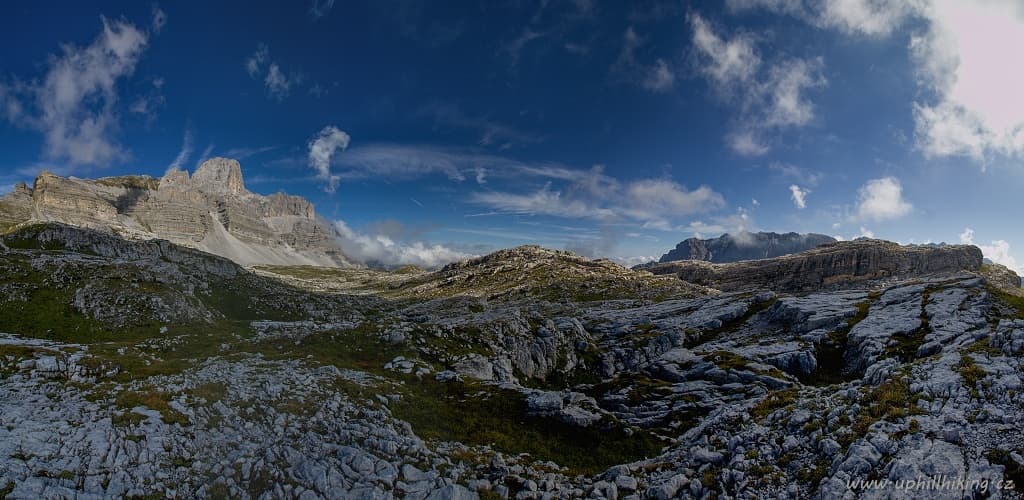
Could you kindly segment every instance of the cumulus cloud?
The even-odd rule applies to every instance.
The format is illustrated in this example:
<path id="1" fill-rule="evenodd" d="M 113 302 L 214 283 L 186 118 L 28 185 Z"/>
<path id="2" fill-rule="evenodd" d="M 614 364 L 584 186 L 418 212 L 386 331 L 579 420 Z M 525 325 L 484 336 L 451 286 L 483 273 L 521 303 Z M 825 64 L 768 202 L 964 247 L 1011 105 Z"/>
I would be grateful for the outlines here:
<path id="1" fill-rule="evenodd" d="M 267 95 L 280 102 L 289 95 L 292 87 L 301 83 L 303 79 L 300 75 L 294 73 L 286 74 L 278 62 L 271 60 L 268 44 L 260 43 L 257 47 L 256 51 L 247 58 L 244 65 L 247 72 L 252 79 L 262 79 Z"/>
<path id="2" fill-rule="evenodd" d="M 806 208 L 806 197 L 810 192 L 809 190 L 800 188 L 798 185 L 793 184 L 788 187 L 791 193 L 791 198 L 794 204 L 798 209 L 802 209 Z"/>
<path id="3" fill-rule="evenodd" d="M 913 205 L 903 199 L 903 188 L 899 180 L 893 177 L 882 178 L 870 180 L 858 190 L 858 200 L 856 209 L 857 217 L 861 220 L 870 220 L 879 221 L 899 218 L 910 213 Z"/>
<path id="4" fill-rule="evenodd" d="M 629 27 L 623 37 L 623 46 L 617 59 L 612 66 L 612 72 L 622 80 L 632 83 L 652 92 L 664 92 L 670 90 L 675 84 L 675 73 L 666 61 L 660 58 L 655 59 L 653 63 L 649 64 L 641 62 L 636 54 L 639 48 L 645 44 L 645 40 L 637 34 L 633 27 Z"/>
<path id="5" fill-rule="evenodd" d="M 733 11 L 758 8 L 795 16 L 823 29 L 833 29 L 850 35 L 876 38 L 888 36 L 912 20 L 920 25 L 911 38 L 909 49 L 921 91 L 912 108 L 916 147 L 927 157 L 967 157 L 985 166 L 994 157 L 1024 157 L 1024 101 L 1019 94 L 1024 85 L 1024 68 L 1017 64 L 1019 47 L 1024 45 L 1024 10 L 1018 0 L 963 1 L 959 0 L 728 0 Z"/>
<path id="6" fill-rule="evenodd" d="M 784 59 L 767 64 L 762 61 L 753 38 L 743 33 L 727 38 L 715 32 L 710 23 L 697 14 L 690 14 L 689 19 L 697 68 L 713 86 L 720 97 L 737 109 L 735 128 L 727 137 L 727 143 L 736 153 L 746 156 L 757 156 L 765 154 L 771 149 L 770 142 L 781 131 L 808 125 L 815 118 L 815 107 L 807 95 L 810 90 L 821 87 L 827 83 L 822 73 L 824 64 L 820 58 L 802 59 L 798 58 Z"/>
<path id="7" fill-rule="evenodd" d="M 45 155 L 51 160 L 65 160 L 74 165 L 103 165 L 126 157 L 127 153 L 115 138 L 119 129 L 119 107 L 118 82 L 132 75 L 138 62 L 147 46 L 148 34 L 128 21 L 102 18 L 102 30 L 95 40 L 85 48 L 70 44 L 63 45 L 61 53 L 50 57 L 47 62 L 47 72 L 43 79 L 0 84 L 0 113 L 13 124 L 41 132 L 45 139 Z"/>
<path id="8" fill-rule="evenodd" d="M 1021 90 L 1024 86 L 1024 68 L 1019 63 L 1019 47 L 1024 46 L 1024 13 L 1019 2 L 1012 0 L 993 0 L 981 2 L 965 2 L 954 0 L 932 0 L 923 12 L 929 23 L 924 33 L 913 37 L 910 46 L 920 82 L 933 96 L 915 101 L 914 114 L 917 145 L 928 157 L 965 156 L 981 162 L 994 155 L 1024 157 L 1024 101 L 1021 97 Z"/>
<path id="9" fill-rule="evenodd" d="M 974 230 L 968 227 L 960 235 L 960 241 L 962 244 L 975 245 L 981 249 L 984 256 L 995 263 L 1003 265 L 1012 270 L 1020 274 L 1024 274 L 1024 263 L 1019 263 L 1011 253 L 1011 249 L 1009 243 L 1004 240 L 993 240 L 990 245 L 983 245 L 975 243 L 974 238 Z"/>
<path id="10" fill-rule="evenodd" d="M 318 179 L 326 183 L 324 190 L 330 193 L 334 193 L 340 180 L 339 176 L 331 173 L 331 160 L 339 149 L 343 151 L 347 148 L 350 141 L 349 135 L 345 132 L 332 125 L 327 125 L 321 131 L 308 142 L 308 164 L 316 171 Z"/>
<path id="11" fill-rule="evenodd" d="M 309 12 L 310 16 L 315 20 L 320 18 L 328 14 L 335 4 L 335 0 L 312 0 Z"/>
<path id="12" fill-rule="evenodd" d="M 869 229 L 863 226 L 860 227 L 860 232 L 859 237 L 870 238 L 875 238 L 875 234 Z"/>
<path id="13" fill-rule="evenodd" d="M 455 250 L 442 245 L 432 245 L 419 241 L 408 243 L 397 242 L 391 236 L 380 233 L 371 234 L 355 231 L 342 220 L 338 220 L 333 224 L 339 235 L 338 242 L 347 256 L 363 264 L 391 268 L 407 265 L 414 265 L 429 269 L 437 268 L 451 262 L 467 259 L 476 256 Z"/>

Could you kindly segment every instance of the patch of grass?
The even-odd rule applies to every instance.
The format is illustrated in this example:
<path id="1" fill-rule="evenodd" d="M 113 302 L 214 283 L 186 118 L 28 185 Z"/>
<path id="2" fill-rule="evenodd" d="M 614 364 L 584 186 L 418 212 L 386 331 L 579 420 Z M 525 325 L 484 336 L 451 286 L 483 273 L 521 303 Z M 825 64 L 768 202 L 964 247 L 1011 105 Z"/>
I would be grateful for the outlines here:
<path id="1" fill-rule="evenodd" d="M 830 461 L 824 458 L 818 458 L 814 463 L 814 464 L 800 469 L 797 474 L 797 479 L 802 482 L 809 484 L 812 489 L 817 488 L 818 484 L 826 477 L 830 466 Z"/>
<path id="2" fill-rule="evenodd" d="M 921 413 L 920 407 L 918 408 L 913 394 L 910 390 L 909 383 L 901 379 L 893 379 L 877 386 L 866 393 L 861 402 L 862 409 L 852 426 L 856 436 L 862 436 L 866 434 L 871 425 L 880 420 L 894 420 Z"/>
<path id="3" fill-rule="evenodd" d="M 1010 457 L 1010 451 L 997 449 L 990 449 L 983 454 L 992 463 L 1004 466 L 1004 479 L 1012 481 L 1018 488 L 1024 484 L 1024 468 L 1018 463 Z"/>
<path id="4" fill-rule="evenodd" d="M 126 427 L 137 426 L 146 419 L 146 416 L 130 410 L 126 410 L 113 414 L 111 417 L 111 424 L 117 427 Z"/>
<path id="5" fill-rule="evenodd" d="M 985 337 L 967 346 L 963 351 L 965 353 L 986 355 L 985 356 L 991 358 L 997 357 L 1005 355 L 1001 349 L 994 347 L 990 344 L 990 337 Z"/>
<path id="6" fill-rule="evenodd" d="M 209 382 L 198 385 L 189 391 L 192 396 L 203 399 L 209 404 L 211 404 L 222 400 L 227 395 L 227 385 L 219 382 Z"/>
<path id="7" fill-rule="evenodd" d="M 773 412 L 777 410 L 793 404 L 799 394 L 799 390 L 794 388 L 771 392 L 750 410 L 751 416 L 757 419 L 764 419 Z"/>
<path id="8" fill-rule="evenodd" d="M 505 453 L 527 453 L 535 460 L 549 460 L 569 468 L 573 473 L 587 474 L 598 473 L 612 465 L 654 456 L 660 452 L 662 443 L 650 433 L 640 430 L 629 433 L 619 426 L 601 422 L 590 428 L 574 427 L 552 418 L 528 416 L 525 398 L 516 391 L 498 389 L 473 383 L 439 383 L 430 378 L 419 382 L 409 382 L 403 398 L 390 406 L 394 415 L 409 422 L 417 434 L 425 439 L 456 440 L 471 446 L 489 445 Z"/>
<path id="9" fill-rule="evenodd" d="M 963 353 L 957 367 L 957 371 L 963 379 L 966 386 L 972 389 L 976 389 L 978 382 L 985 378 L 989 374 L 984 370 L 977 366 L 972 356 L 969 354 Z"/>
<path id="10" fill-rule="evenodd" d="M 996 300 L 999 305 L 1004 309 L 1003 316 L 1007 319 L 1013 319 L 1024 320 L 1024 293 L 1020 294 L 1011 294 L 993 287 L 989 286 L 988 290 Z"/>
<path id="11" fill-rule="evenodd" d="M 732 352 L 723 350 L 719 350 L 711 353 L 706 358 L 710 358 L 710 361 L 714 362 L 718 367 L 724 370 L 737 370 L 741 371 L 750 369 L 748 365 L 749 361 L 745 358 Z"/>
<path id="12" fill-rule="evenodd" d="M 142 391 L 127 390 L 120 393 L 115 400 L 115 404 L 119 407 L 128 410 L 141 406 L 158 411 L 161 415 L 163 421 L 168 424 L 178 424 L 186 427 L 190 422 L 187 417 L 169 406 L 169 402 L 172 398 L 171 394 L 167 392 L 153 389 L 145 389 Z"/>
<path id="13" fill-rule="evenodd" d="M 0 490 L 0 498 L 5 499 L 12 493 L 16 485 L 16 483 L 12 481 L 8 481 Z"/>
<path id="14" fill-rule="evenodd" d="M 373 322 L 364 322 L 353 329 L 309 335 L 297 341 L 282 339 L 267 340 L 254 345 L 253 349 L 262 354 L 266 358 L 271 360 L 284 359 L 310 359 L 321 364 L 364 371 L 380 375 L 387 375 L 383 366 L 399 355 L 408 358 L 415 358 L 417 354 L 404 345 L 395 345 L 384 341 L 376 335 L 378 328 Z"/>

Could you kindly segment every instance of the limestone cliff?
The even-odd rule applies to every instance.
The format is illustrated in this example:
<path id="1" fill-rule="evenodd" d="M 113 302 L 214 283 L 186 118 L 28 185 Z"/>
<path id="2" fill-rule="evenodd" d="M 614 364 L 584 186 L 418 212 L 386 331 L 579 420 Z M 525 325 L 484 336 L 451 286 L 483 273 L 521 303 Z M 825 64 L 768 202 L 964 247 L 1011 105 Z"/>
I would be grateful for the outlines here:
<path id="1" fill-rule="evenodd" d="M 834 238 L 820 234 L 810 234 L 762 232 L 757 233 L 743 232 L 735 235 L 725 234 L 720 237 L 710 239 L 690 238 L 681 242 L 672 250 L 662 256 L 659 261 L 663 263 L 684 260 L 697 260 L 720 263 L 769 258 L 796 253 L 814 248 L 820 245 L 835 242 Z"/>
<path id="2" fill-rule="evenodd" d="M 348 266 L 349 262 L 336 244 L 333 227 L 317 218 L 313 205 L 303 198 L 279 193 L 269 196 L 252 193 L 246 189 L 240 164 L 233 159 L 213 158 L 203 163 L 190 178 L 188 172 L 173 169 L 160 179 L 143 176 L 110 177 L 92 180 L 61 177 L 44 171 L 37 178 L 32 189 L 22 185 L 0 200 L 0 229 L 29 220 L 62 222 L 71 225 L 112 231 L 124 237 L 135 239 L 163 239 L 225 257 L 246 266 L 262 264 L 286 265 Z"/>
<path id="3" fill-rule="evenodd" d="M 834 243 L 796 254 L 768 259 L 744 261 L 724 264 L 715 264 L 702 261 L 681 261 L 651 265 L 646 269 L 655 274 L 674 274 L 685 281 L 727 291 L 750 289 L 790 292 L 814 291 L 860 281 L 889 278 L 908 278 L 933 274 L 980 270 L 983 258 L 980 249 L 974 246 L 957 245 L 941 246 L 905 246 L 881 240 L 860 239 L 855 241 Z"/>

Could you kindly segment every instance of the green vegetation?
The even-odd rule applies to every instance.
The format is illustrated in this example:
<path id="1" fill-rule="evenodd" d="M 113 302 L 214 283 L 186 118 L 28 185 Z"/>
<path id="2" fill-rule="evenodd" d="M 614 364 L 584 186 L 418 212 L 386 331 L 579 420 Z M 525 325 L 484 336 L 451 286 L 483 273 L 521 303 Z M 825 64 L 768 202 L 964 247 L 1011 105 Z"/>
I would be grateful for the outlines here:
<path id="1" fill-rule="evenodd" d="M 188 392 L 193 396 L 202 399 L 211 404 L 223 400 L 227 393 L 227 384 L 216 382 L 208 382 L 197 386 Z"/>
<path id="2" fill-rule="evenodd" d="M 976 365 L 975 361 L 970 354 L 963 353 L 957 367 L 957 371 L 963 379 L 965 385 L 973 390 L 977 388 L 977 383 L 983 379 L 988 375 L 986 371 Z"/>
<path id="3" fill-rule="evenodd" d="M 121 392 L 116 398 L 115 403 L 118 407 L 128 410 L 141 406 L 158 411 L 161 415 L 163 421 L 168 424 L 179 424 L 183 426 L 188 425 L 189 421 L 187 417 L 179 412 L 170 408 L 169 403 L 173 396 L 166 392 L 147 388 L 140 391 L 135 391 L 129 390 Z"/>
<path id="4" fill-rule="evenodd" d="M 1006 308 L 1008 312 L 1008 319 L 1020 319 L 1024 320 L 1024 293 L 1018 294 L 1014 294 L 988 286 L 988 291 L 996 298 L 997 302 Z"/>
<path id="5" fill-rule="evenodd" d="M 525 399 L 520 393 L 471 383 L 441 383 L 429 379 L 416 383 L 408 383 L 402 399 L 391 406 L 394 415 L 409 422 L 417 434 L 425 439 L 456 440 L 469 445 L 492 445 L 495 449 L 509 453 L 527 453 L 535 460 L 549 460 L 569 468 L 572 473 L 583 474 L 598 473 L 615 464 L 628 462 L 656 455 L 663 445 L 658 439 L 646 431 L 638 430 L 630 434 L 617 425 L 580 428 L 549 418 L 528 416 Z"/>
<path id="6" fill-rule="evenodd" d="M 799 390 L 794 388 L 771 392 L 754 406 L 750 411 L 751 416 L 757 419 L 765 419 L 772 413 L 777 410 L 788 406 L 794 403 L 799 394 Z"/>
<path id="7" fill-rule="evenodd" d="M 910 390 L 908 382 L 900 378 L 885 382 L 867 392 L 861 402 L 862 409 L 857 419 L 852 425 L 856 436 L 862 436 L 866 434 L 870 426 L 879 420 L 893 420 L 903 418 L 915 414 L 920 414 L 920 410 L 915 401 L 914 395 Z"/>
<path id="8" fill-rule="evenodd" d="M 1018 487 L 1024 484 L 1024 467 L 1019 463 L 1011 458 L 1009 450 L 991 449 L 983 454 L 991 463 L 1004 466 L 1004 479 L 1010 480 Z"/>

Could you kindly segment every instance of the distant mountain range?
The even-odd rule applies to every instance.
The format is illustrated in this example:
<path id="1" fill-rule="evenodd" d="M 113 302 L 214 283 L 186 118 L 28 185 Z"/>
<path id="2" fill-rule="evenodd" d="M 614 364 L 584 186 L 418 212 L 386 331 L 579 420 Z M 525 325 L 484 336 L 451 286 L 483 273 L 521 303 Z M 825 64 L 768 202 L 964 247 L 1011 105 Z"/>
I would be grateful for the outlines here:
<path id="1" fill-rule="evenodd" d="M 724 263 L 777 257 L 809 250 L 823 244 L 835 243 L 837 240 L 829 236 L 820 234 L 801 234 L 793 232 L 781 234 L 773 232 L 742 232 L 735 235 L 727 234 L 711 239 L 690 238 L 681 242 L 672 250 L 662 256 L 658 261 L 662 263 L 685 260 L 697 260 L 715 263 Z"/>

